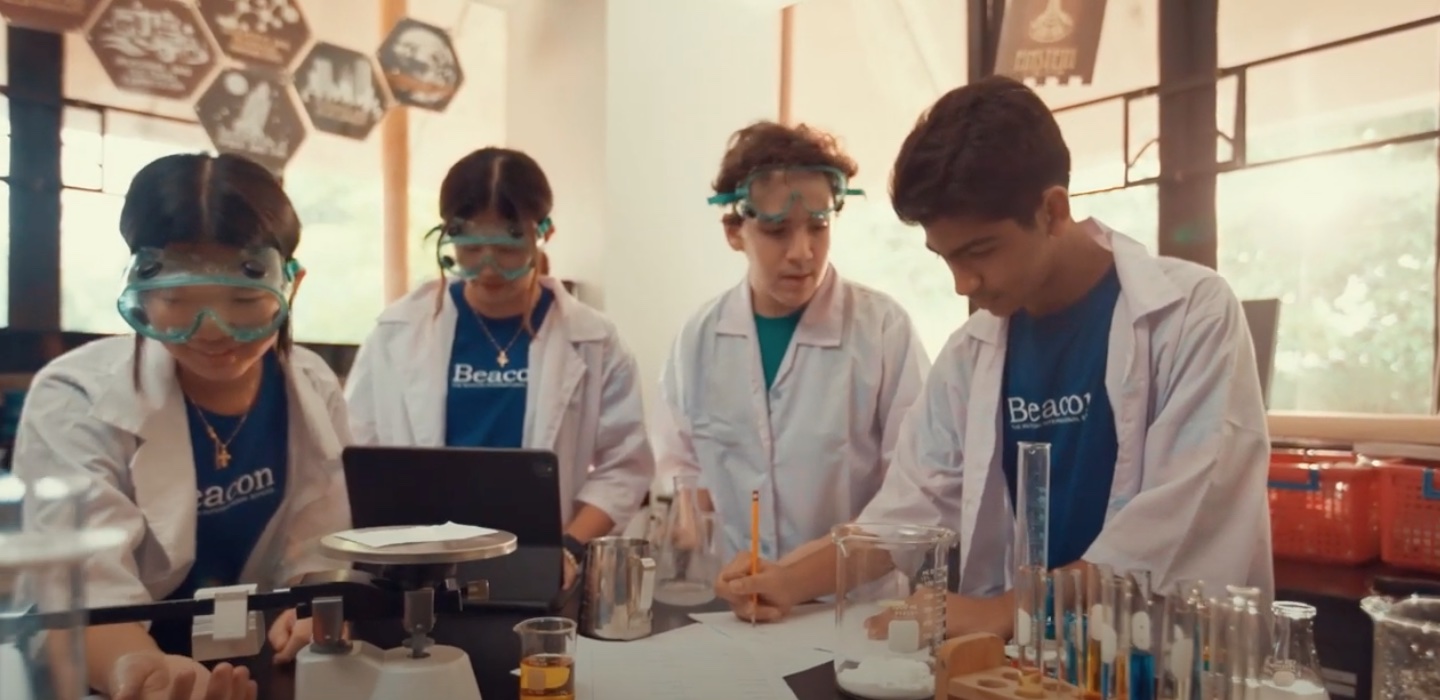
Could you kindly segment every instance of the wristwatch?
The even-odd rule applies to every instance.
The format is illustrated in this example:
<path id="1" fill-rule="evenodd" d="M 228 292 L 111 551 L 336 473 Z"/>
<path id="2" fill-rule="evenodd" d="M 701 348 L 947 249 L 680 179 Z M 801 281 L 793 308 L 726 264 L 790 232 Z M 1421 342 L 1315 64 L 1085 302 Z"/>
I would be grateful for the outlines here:
<path id="1" fill-rule="evenodd" d="M 566 557 L 572 560 L 573 565 L 578 569 L 583 563 L 585 559 L 587 551 L 587 545 L 581 542 L 573 536 L 566 534 L 563 539 L 563 544 Z"/>

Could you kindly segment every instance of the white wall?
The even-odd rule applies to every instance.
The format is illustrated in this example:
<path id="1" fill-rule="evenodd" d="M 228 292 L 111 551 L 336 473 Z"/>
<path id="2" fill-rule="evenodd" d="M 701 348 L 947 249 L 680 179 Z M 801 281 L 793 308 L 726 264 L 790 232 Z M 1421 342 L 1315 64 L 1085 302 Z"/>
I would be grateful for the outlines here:
<path id="1" fill-rule="evenodd" d="M 673 337 L 690 313 L 741 278 L 744 258 L 725 247 L 717 210 L 703 203 L 730 133 L 755 120 L 778 116 L 779 15 L 773 7 L 719 1 L 659 2 L 652 0 L 534 0 L 511 8 L 508 65 L 507 144 L 533 154 L 546 170 L 555 190 L 557 235 L 549 249 L 554 273 L 580 283 L 582 297 L 606 310 L 637 357 L 644 381 L 647 406 L 654 406 L 656 382 Z"/>

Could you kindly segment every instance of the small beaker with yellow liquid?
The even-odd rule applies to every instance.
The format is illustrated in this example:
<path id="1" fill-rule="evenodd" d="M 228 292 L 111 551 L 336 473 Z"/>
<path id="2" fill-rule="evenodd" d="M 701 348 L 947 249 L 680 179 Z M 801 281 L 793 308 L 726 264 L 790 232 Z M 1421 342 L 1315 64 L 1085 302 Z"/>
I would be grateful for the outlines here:
<path id="1" fill-rule="evenodd" d="M 575 621 L 561 617 L 542 617 L 524 620 L 513 628 L 520 638 L 521 656 L 519 680 L 519 697 L 523 699 L 575 700 L 575 655 L 577 640 L 577 627 Z"/>

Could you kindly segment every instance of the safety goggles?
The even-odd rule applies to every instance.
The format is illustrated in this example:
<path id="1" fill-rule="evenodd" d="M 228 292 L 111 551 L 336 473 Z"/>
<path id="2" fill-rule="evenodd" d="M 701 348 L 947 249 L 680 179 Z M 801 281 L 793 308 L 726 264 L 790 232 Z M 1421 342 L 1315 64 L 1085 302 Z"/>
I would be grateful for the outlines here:
<path id="1" fill-rule="evenodd" d="M 747 176 L 733 192 L 711 195 L 706 202 L 712 205 L 733 205 L 742 216 L 768 223 L 776 223 L 786 220 L 798 206 L 801 212 L 813 219 L 827 219 L 842 208 L 846 197 L 852 195 L 864 196 L 863 190 L 849 187 L 846 175 L 833 167 L 808 167 L 776 166 L 758 169 Z"/>
<path id="2" fill-rule="evenodd" d="M 277 332 L 289 315 L 290 299 L 300 267 L 296 260 L 287 260 L 277 249 L 265 247 L 221 253 L 196 254 L 168 249 L 142 248 L 133 255 L 125 274 L 125 286 L 116 304 L 122 317 L 140 335 L 167 343 L 186 343 L 196 334 L 207 319 L 236 341 L 251 342 L 265 338 Z"/>
<path id="3" fill-rule="evenodd" d="M 477 225 L 457 220 L 438 227 L 430 232 L 439 234 L 436 253 L 437 263 L 446 274 L 466 279 L 473 279 L 481 275 L 484 270 L 490 269 L 507 281 L 513 281 L 524 276 L 534 269 L 538 250 L 552 229 L 551 221 L 547 217 L 531 228 L 535 234 L 535 242 L 531 241 L 526 228 L 516 225 L 498 227 Z"/>

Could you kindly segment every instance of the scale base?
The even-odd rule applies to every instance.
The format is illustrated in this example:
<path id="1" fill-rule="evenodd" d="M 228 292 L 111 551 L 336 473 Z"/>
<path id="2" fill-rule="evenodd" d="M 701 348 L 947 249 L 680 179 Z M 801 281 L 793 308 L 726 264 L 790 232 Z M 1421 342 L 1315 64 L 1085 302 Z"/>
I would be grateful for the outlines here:
<path id="1" fill-rule="evenodd" d="M 443 698 L 447 700 L 481 700 L 481 694 L 467 654 L 456 647 L 439 645 L 428 647 L 426 658 L 411 658 L 409 648 L 383 650 L 361 642 L 353 642 L 349 651 L 341 653 L 317 653 L 306 647 L 296 659 L 296 700 L 330 700 L 337 697 L 352 700 L 417 700 L 421 698 Z"/>

